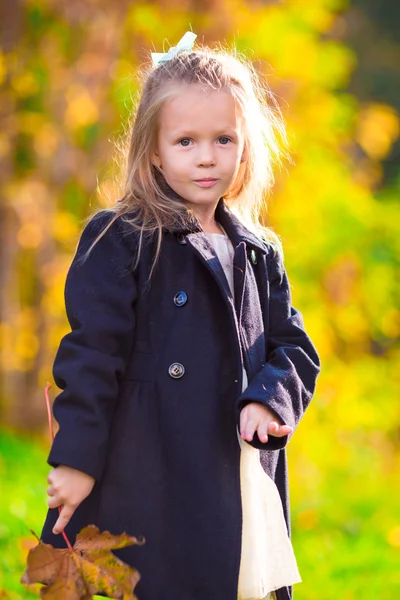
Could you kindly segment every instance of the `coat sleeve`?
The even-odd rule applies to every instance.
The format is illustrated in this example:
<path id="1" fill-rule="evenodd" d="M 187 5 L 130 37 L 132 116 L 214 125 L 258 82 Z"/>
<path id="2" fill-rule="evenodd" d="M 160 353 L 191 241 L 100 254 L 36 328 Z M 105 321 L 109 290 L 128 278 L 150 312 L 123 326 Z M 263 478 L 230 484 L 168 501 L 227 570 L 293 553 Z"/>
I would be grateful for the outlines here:
<path id="1" fill-rule="evenodd" d="M 119 385 L 132 349 L 135 323 L 133 306 L 137 295 L 137 288 L 130 264 L 133 258 L 132 245 L 127 242 L 133 236 L 122 232 L 121 220 L 117 219 L 93 248 L 85 260 L 84 255 L 92 243 L 110 222 L 112 214 L 102 211 L 92 218 L 84 230 L 66 280 L 65 291 L 66 310 L 71 330 L 61 341 L 54 361 L 53 372 L 55 382 L 62 391 L 55 400 L 53 407 L 54 416 L 60 426 L 47 459 L 51 466 L 66 465 L 89 474 L 97 480 L 101 478 L 105 462 L 109 430 L 119 390 Z"/>
<path id="2" fill-rule="evenodd" d="M 320 371 L 320 361 L 316 350 L 305 330 L 301 313 L 292 307 L 289 283 L 280 252 L 269 248 L 267 259 L 270 287 L 269 311 L 268 352 L 266 363 L 250 382 L 237 401 L 237 418 L 239 422 L 240 411 L 250 402 L 258 402 L 266 406 L 280 418 L 284 424 L 291 426 L 295 430 L 313 396 L 318 375 Z M 274 450 L 284 448 L 293 434 L 280 438 L 269 435 L 267 443 L 261 443 L 256 432 L 251 445 L 259 449 Z"/>

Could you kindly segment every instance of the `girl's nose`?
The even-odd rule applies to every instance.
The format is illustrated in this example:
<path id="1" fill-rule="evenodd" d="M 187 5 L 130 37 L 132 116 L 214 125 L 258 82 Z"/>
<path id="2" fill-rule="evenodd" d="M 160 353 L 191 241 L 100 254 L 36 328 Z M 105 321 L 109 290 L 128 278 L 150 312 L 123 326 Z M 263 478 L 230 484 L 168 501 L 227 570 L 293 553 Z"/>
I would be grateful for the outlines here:
<path id="1" fill-rule="evenodd" d="M 197 157 L 198 166 L 210 166 L 214 165 L 216 160 L 215 157 L 215 153 L 212 147 L 207 145 L 199 146 L 198 156 Z"/>

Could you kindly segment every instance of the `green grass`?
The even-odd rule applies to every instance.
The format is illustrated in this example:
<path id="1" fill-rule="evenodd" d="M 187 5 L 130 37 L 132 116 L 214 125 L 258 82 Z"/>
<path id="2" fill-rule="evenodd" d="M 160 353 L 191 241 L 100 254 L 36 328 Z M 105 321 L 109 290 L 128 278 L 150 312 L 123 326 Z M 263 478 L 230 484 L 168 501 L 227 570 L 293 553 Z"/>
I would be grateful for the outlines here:
<path id="1" fill-rule="evenodd" d="M 50 467 L 46 464 L 47 452 L 36 443 L 18 438 L 9 433 L 0 430 L 0 479 L 1 483 L 0 502 L 0 597 L 2 591 L 7 593 L 5 597 L 14 600 L 37 598 L 36 594 L 27 589 L 19 581 L 24 571 L 28 544 L 35 539 L 30 530 L 31 529 L 39 536 L 47 510 L 46 500 L 47 476 Z"/>

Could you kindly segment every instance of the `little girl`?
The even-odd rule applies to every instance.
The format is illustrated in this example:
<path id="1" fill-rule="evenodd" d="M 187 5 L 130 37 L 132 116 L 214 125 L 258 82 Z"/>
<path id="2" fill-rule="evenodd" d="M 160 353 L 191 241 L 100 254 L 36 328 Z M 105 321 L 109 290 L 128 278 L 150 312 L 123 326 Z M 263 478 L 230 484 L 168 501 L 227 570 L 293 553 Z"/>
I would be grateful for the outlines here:
<path id="1" fill-rule="evenodd" d="M 65 300 L 71 331 L 62 340 L 54 363 L 54 379 L 62 391 L 54 402 L 54 415 L 60 426 L 49 455 L 48 513 L 41 540 L 62 548 L 64 541 L 59 534 L 64 528 L 71 542 L 83 526 L 94 523 L 102 530 L 145 537 L 147 543 L 115 552 L 120 558 L 138 569 L 142 577 L 136 589 L 139 600 L 267 600 L 274 589 L 278 600 L 291 599 L 292 585 L 300 580 L 290 540 L 286 446 L 313 395 L 320 367 L 318 355 L 304 328 L 301 314 L 291 306 L 291 295 L 278 238 L 258 221 L 264 195 L 273 182 L 272 165 L 280 159 L 279 141 L 285 137 L 278 107 L 248 62 L 222 50 L 191 49 L 195 36 L 189 33 L 165 55 L 155 54 L 143 87 L 131 135 L 125 192 L 112 209 L 99 211 L 86 225 L 66 281 Z"/>

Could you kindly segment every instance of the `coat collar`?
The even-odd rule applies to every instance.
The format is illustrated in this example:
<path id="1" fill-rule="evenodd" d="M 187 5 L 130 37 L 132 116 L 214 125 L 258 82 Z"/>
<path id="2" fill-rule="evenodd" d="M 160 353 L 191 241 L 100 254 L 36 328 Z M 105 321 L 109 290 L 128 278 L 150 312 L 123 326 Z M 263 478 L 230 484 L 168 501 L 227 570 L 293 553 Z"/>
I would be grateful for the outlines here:
<path id="1" fill-rule="evenodd" d="M 244 226 L 241 221 L 237 218 L 227 206 L 223 198 L 220 198 L 215 213 L 216 220 L 220 222 L 235 246 L 239 245 L 242 240 L 247 244 L 257 248 L 264 253 L 267 253 L 267 248 L 264 242 Z"/>
<path id="2" fill-rule="evenodd" d="M 222 226 L 235 247 L 239 245 L 239 243 L 243 241 L 247 244 L 257 248 L 264 254 L 268 252 L 266 244 L 243 225 L 241 221 L 237 218 L 227 206 L 222 196 L 217 205 L 215 212 L 215 218 Z M 200 222 L 195 216 L 189 216 L 185 223 L 178 223 L 162 228 L 166 231 L 177 234 L 181 234 L 198 233 L 203 232 Z M 174 192 L 171 187 L 171 192 L 177 198 L 183 199 Z"/>

